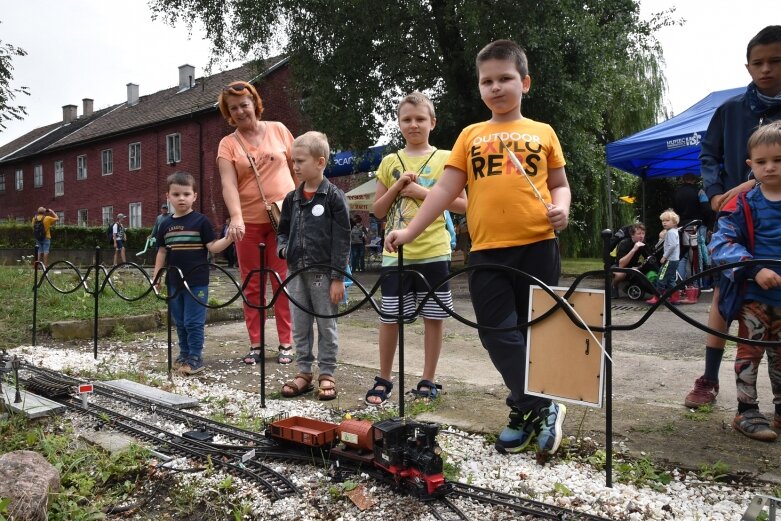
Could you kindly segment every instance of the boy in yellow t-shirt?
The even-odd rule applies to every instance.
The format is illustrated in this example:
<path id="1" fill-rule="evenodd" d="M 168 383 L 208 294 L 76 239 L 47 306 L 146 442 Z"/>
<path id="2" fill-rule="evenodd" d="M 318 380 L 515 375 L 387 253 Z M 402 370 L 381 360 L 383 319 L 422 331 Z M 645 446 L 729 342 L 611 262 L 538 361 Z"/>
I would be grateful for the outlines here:
<path id="1" fill-rule="evenodd" d="M 406 143 L 405 148 L 384 158 L 377 171 L 377 189 L 372 213 L 379 218 L 387 217 L 386 231 L 404 229 L 413 218 L 433 187 L 441 177 L 449 152 L 436 149 L 429 144 L 428 138 L 436 123 L 433 103 L 421 92 L 413 92 L 401 100 L 398 110 L 399 126 Z M 446 228 L 442 210 L 418 235 L 404 251 L 404 265 L 415 264 L 414 268 L 433 286 L 447 277 L 451 251 L 449 233 Z M 442 345 L 444 319 L 448 314 L 434 299 L 428 298 L 420 311 L 424 321 L 424 364 L 422 378 L 412 393 L 423 399 L 436 399 L 440 388 L 435 382 L 435 373 Z M 380 372 L 372 389 L 367 392 L 365 402 L 370 405 L 380 405 L 386 402 L 392 392 L 391 371 L 398 340 L 398 325 L 395 319 L 381 317 L 379 332 Z M 401 288 L 398 277 L 391 275 L 382 278 L 382 312 L 391 315 L 398 314 L 399 298 L 403 299 L 404 314 L 412 313 L 428 291 L 428 287 L 416 277 L 404 277 Z M 447 205 L 449 210 L 462 213 L 466 210 L 466 196 L 462 188 Z M 452 310 L 452 296 L 447 282 L 436 289 L 435 294 L 442 304 Z M 384 272 L 394 270 L 398 263 L 396 252 L 384 251 L 382 264 Z"/>
<path id="2" fill-rule="evenodd" d="M 556 134 L 549 125 L 524 118 L 521 114 L 521 97 L 528 92 L 531 84 L 525 52 L 511 40 L 499 40 L 489 44 L 477 54 L 480 96 L 492 113 L 491 120 L 466 127 L 457 140 L 440 181 L 429 194 L 414 220 L 404 229 L 387 234 L 385 247 L 392 252 L 398 245 L 410 243 L 467 186 L 469 195 L 467 215 L 472 243 L 469 265 L 496 264 L 513 267 L 534 276 L 549 285 L 558 283 L 560 260 L 555 231 L 567 227 L 571 197 L 564 166 L 564 157 Z M 522 451 L 536 435 L 540 453 L 551 454 L 557 450 L 562 437 L 562 426 L 566 410 L 564 405 L 524 393 L 526 348 L 524 332 L 518 329 L 507 332 L 481 329 L 479 333 L 482 343 L 510 391 L 506 402 L 510 408 L 509 423 L 497 439 L 496 448 L 501 453 Z M 469 286 L 477 321 L 482 327 L 507 328 L 527 321 L 529 285 L 525 280 L 502 271 L 479 269 L 471 273 Z M 513 154 L 521 162 L 525 175 L 511 161 L 508 154 Z"/>

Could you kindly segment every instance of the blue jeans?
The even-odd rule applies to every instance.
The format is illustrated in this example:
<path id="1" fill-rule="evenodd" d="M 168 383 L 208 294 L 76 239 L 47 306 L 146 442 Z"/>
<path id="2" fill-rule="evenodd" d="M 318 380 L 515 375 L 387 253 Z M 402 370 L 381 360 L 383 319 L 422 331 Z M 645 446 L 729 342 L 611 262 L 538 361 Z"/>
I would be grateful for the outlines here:
<path id="1" fill-rule="evenodd" d="M 194 358 L 201 359 L 204 341 L 204 331 L 207 309 L 204 304 L 208 303 L 208 285 L 203 286 L 191 286 L 190 288 L 197 301 L 182 287 L 178 287 L 178 293 L 169 301 L 172 318 L 176 327 L 179 344 L 179 358 L 183 359 Z M 168 289 L 169 295 L 173 295 L 177 287 L 169 285 Z"/>

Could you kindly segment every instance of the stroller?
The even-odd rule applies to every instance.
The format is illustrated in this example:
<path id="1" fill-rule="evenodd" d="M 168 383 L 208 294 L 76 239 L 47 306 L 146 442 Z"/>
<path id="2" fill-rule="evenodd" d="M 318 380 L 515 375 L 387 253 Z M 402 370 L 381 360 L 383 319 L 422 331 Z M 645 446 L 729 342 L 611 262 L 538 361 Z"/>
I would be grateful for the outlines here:
<path id="1" fill-rule="evenodd" d="M 627 275 L 626 279 L 619 283 L 619 295 L 622 291 L 631 300 L 645 299 L 654 294 L 654 286 L 660 270 L 659 260 L 663 252 L 663 245 L 651 246 L 646 244 L 644 258 L 641 265 L 636 267 Z M 619 243 L 623 240 L 631 237 L 631 224 L 623 227 L 615 232 L 611 238 L 608 253 L 604 259 L 605 270 L 615 267 L 618 261 L 616 257 Z"/>

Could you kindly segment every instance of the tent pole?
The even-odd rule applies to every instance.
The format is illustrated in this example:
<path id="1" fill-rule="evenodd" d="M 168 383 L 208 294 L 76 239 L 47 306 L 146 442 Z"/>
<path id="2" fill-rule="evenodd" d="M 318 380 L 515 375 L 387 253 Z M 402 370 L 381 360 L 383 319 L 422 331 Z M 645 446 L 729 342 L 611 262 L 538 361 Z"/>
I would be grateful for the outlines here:
<path id="1" fill-rule="evenodd" d="M 641 215 L 642 217 L 642 223 L 646 225 L 646 179 L 644 175 L 641 179 L 642 208 Z"/>
<path id="2" fill-rule="evenodd" d="M 613 230 L 613 207 L 611 189 L 611 177 L 610 166 L 606 165 L 606 198 L 608 214 L 607 215 L 607 228 Z"/>

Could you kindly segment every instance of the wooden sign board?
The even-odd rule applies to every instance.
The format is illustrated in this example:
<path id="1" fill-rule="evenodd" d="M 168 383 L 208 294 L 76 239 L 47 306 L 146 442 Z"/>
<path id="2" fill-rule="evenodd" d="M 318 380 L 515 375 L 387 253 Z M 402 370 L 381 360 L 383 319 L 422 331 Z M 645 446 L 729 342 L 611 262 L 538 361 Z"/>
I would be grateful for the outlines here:
<path id="1" fill-rule="evenodd" d="M 527 360 L 525 393 L 598 408 L 602 407 L 604 369 L 603 340 L 601 332 L 593 332 L 598 344 L 587 330 L 579 328 L 562 309 L 558 309 L 543 321 L 529 327 L 527 334 Z M 567 301 L 588 326 L 604 326 L 604 290 L 577 289 Z M 529 320 L 539 317 L 555 306 L 556 302 L 552 297 L 538 286 L 532 286 L 530 293 Z M 557 295 L 563 296 L 569 288 L 551 287 Z"/>

